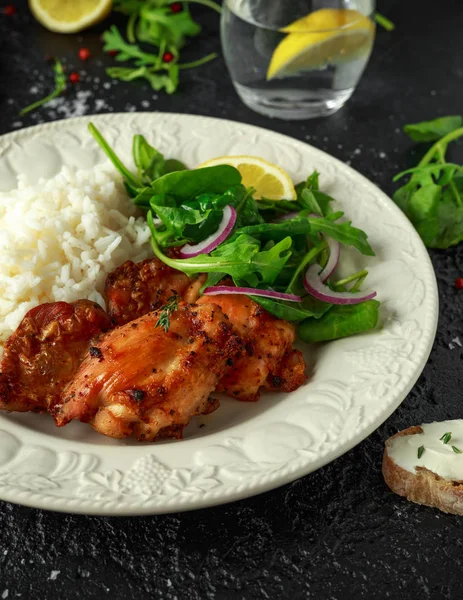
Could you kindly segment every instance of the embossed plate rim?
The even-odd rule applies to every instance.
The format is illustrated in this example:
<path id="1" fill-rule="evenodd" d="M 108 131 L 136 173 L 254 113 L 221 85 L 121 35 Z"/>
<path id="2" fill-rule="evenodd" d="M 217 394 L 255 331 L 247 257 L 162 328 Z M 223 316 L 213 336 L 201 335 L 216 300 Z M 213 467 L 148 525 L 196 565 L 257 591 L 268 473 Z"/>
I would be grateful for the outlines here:
<path id="1" fill-rule="evenodd" d="M 390 393 L 386 385 L 384 401 L 362 421 L 362 411 L 371 408 L 357 400 L 359 396 L 352 396 L 352 386 L 341 388 L 340 381 L 315 378 L 311 396 L 303 399 L 301 410 L 310 408 L 311 400 L 326 397 L 326 408 L 334 405 L 347 419 L 353 416 L 361 420 L 361 427 L 335 439 L 330 438 L 332 431 L 322 435 L 318 450 L 303 447 L 289 448 L 293 453 L 291 460 L 275 459 L 271 448 L 265 447 L 265 436 L 258 429 L 256 435 L 244 425 L 232 429 L 234 435 L 243 429 L 242 437 L 228 437 L 224 431 L 221 445 L 206 443 L 206 449 L 218 449 L 227 458 L 238 462 L 215 465 L 201 454 L 197 440 L 181 442 L 184 448 L 196 448 L 192 464 L 169 465 L 161 446 L 139 451 L 127 446 L 125 454 L 132 463 L 121 468 L 98 469 L 98 464 L 105 465 L 105 446 L 83 445 L 56 438 L 54 448 L 47 447 L 48 436 L 32 432 L 14 423 L 9 423 L 8 431 L 4 431 L 6 418 L 0 418 L 0 434 L 3 438 L 3 451 L 0 443 L 0 499 L 43 509 L 67 512 L 107 515 L 137 515 L 173 512 L 214 506 L 258 494 L 288 483 L 319 468 L 338 457 L 364 439 L 390 415 L 404 399 L 418 378 L 428 358 L 436 332 L 438 303 L 436 279 L 428 254 L 417 234 L 404 216 L 388 197 L 363 176 L 337 159 L 305 143 L 266 129 L 222 119 L 159 112 L 151 113 L 110 114 L 83 117 L 43 124 L 8 134 L 0 138 L 0 164 L 11 143 L 25 141 L 43 132 L 59 133 L 83 131 L 90 120 L 109 127 L 146 130 L 150 123 L 187 130 L 193 135 L 204 128 L 233 133 L 245 132 L 255 139 L 274 140 L 282 151 L 320 163 L 336 172 L 336 178 L 354 183 L 365 197 L 359 204 L 371 201 L 386 215 L 391 215 L 391 228 L 397 227 L 406 234 L 423 278 L 417 294 L 423 289 L 423 299 L 417 310 L 421 316 L 423 328 L 412 329 L 414 321 L 393 320 L 368 340 L 373 344 L 383 334 L 396 336 L 396 341 L 411 344 L 403 362 L 408 361 L 403 375 L 400 360 L 395 373 L 391 368 L 389 385 L 400 392 Z M 288 420 L 277 424 L 284 431 L 289 429 L 304 442 L 302 428 Z M 262 458 L 250 460 L 246 450 L 250 438 L 258 441 L 251 449 L 251 454 L 263 443 Z M 31 472 L 27 471 L 26 456 L 41 463 Z M 363 352 L 354 346 L 345 353 Z M 181 454 L 172 444 L 170 454 Z M 392 243 L 399 247 L 402 241 L 400 237 Z M 86 447 L 92 448 L 93 455 L 86 453 Z M 200 440 L 218 439 L 217 435 Z M 399 333 L 392 331 L 397 325 Z"/>

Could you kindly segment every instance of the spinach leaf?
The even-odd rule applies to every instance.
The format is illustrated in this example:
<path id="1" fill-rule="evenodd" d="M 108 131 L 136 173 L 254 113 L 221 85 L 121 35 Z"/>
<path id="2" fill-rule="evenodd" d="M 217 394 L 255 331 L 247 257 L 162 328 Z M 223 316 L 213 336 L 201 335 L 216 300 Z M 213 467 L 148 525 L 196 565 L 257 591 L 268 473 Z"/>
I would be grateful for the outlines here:
<path id="1" fill-rule="evenodd" d="M 164 174 L 165 159 L 163 155 L 149 144 L 143 136 L 139 134 L 133 137 L 132 151 L 135 164 L 138 170 L 138 174 L 139 178 L 145 185 L 149 185 L 151 182 Z"/>
<path id="2" fill-rule="evenodd" d="M 254 301 L 259 304 L 269 312 L 279 318 L 289 321 L 300 321 L 309 317 L 313 317 L 317 319 L 321 317 L 330 309 L 332 305 L 327 303 L 321 302 L 311 296 L 306 295 L 303 299 L 301 303 L 296 303 L 255 296 L 251 296 Z"/>
<path id="3" fill-rule="evenodd" d="M 205 193 L 222 194 L 231 187 L 241 183 L 241 176 L 238 170 L 233 167 L 226 165 L 219 165 L 217 166 L 208 167 L 187 171 L 178 171 L 167 174 L 152 182 L 153 195 L 162 194 L 168 194 L 180 198 L 184 203 L 194 199 L 198 196 Z"/>
<path id="4" fill-rule="evenodd" d="M 177 171 L 187 170 L 187 169 L 186 165 L 182 162 L 176 159 L 167 159 L 165 162 L 163 172 L 164 170 L 163 175 Z"/>
<path id="5" fill-rule="evenodd" d="M 89 123 L 88 128 L 91 134 L 117 170 L 123 175 L 125 185 L 130 196 L 134 197 L 137 195 L 137 191 L 142 187 L 142 182 L 135 178 L 126 166 L 122 162 L 110 146 L 107 141 L 93 123 Z"/>
<path id="6" fill-rule="evenodd" d="M 309 318 L 300 323 L 297 329 L 298 336 L 305 342 L 310 343 L 333 340 L 357 334 L 375 328 L 378 321 L 380 303 L 375 300 L 370 300 L 360 304 L 354 305 L 333 306 L 324 316 L 319 319 Z"/>
<path id="7" fill-rule="evenodd" d="M 218 285 L 221 280 L 225 278 L 227 274 L 223 273 L 218 272 L 214 273 L 209 273 L 207 274 L 207 278 L 200 290 L 201 295 L 207 287 L 212 287 Z"/>
<path id="8" fill-rule="evenodd" d="M 144 185 L 150 185 L 152 181 L 168 173 L 184 170 L 186 169 L 185 165 L 178 160 L 170 159 L 166 161 L 163 155 L 146 141 L 144 136 L 138 134 L 133 137 L 132 151 L 135 164 L 138 170 L 138 176 Z"/>
<path id="9" fill-rule="evenodd" d="M 424 121 L 419 123 L 406 125 L 404 127 L 404 131 L 414 142 L 430 142 L 438 140 L 442 137 L 452 132 L 462 126 L 463 121 L 461 116 L 447 116 L 428 121 Z"/>

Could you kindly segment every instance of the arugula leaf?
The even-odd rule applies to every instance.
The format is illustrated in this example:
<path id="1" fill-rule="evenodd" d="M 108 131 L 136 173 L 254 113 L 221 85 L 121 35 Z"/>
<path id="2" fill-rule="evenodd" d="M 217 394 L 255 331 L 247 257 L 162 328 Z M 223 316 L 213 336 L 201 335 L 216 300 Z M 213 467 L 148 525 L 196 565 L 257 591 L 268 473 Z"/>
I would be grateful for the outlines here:
<path id="1" fill-rule="evenodd" d="M 291 237 L 286 237 L 269 249 L 261 251 L 253 258 L 252 264 L 255 269 L 259 281 L 264 284 L 272 285 L 275 281 L 291 255 L 290 250 L 292 245 L 292 241 Z"/>
<path id="2" fill-rule="evenodd" d="M 159 61 L 159 55 L 145 52 L 137 45 L 126 42 L 119 30 L 114 24 L 110 28 L 103 33 L 102 38 L 104 42 L 103 51 L 108 52 L 113 51 L 118 53 L 115 56 L 115 60 L 119 62 L 124 62 L 132 59 L 137 67 L 148 65 L 158 65 Z"/>
<path id="3" fill-rule="evenodd" d="M 300 201 L 302 194 L 304 190 L 315 191 L 319 191 L 319 173 L 315 170 L 306 180 L 299 183 L 295 187 L 297 196 L 297 200 Z"/>
<path id="4" fill-rule="evenodd" d="M 200 25 L 194 21 L 188 9 L 187 3 L 194 1 L 220 11 L 220 7 L 211 0 L 186 0 L 182 2 L 182 10 L 178 12 L 173 11 L 168 0 L 152 0 L 145 2 L 134 0 L 116 0 L 114 9 L 129 16 L 126 34 L 129 41 L 125 40 L 115 25 L 103 33 L 104 51 L 114 51 L 116 61 L 123 62 L 131 61 L 131 66 L 108 68 L 106 72 L 111 77 L 126 81 L 133 81 L 139 79 L 146 79 L 154 90 L 164 90 L 169 94 L 174 93 L 178 87 L 180 69 L 187 69 L 199 67 L 216 58 L 217 54 L 213 53 L 190 63 L 179 64 L 180 51 L 184 46 L 188 38 L 197 36 L 201 30 Z M 155 48 L 155 53 L 145 52 L 138 43 L 148 44 Z"/>
<path id="5" fill-rule="evenodd" d="M 138 30 L 138 36 L 140 40 L 149 43 L 157 43 L 160 39 L 169 47 L 172 45 L 179 49 L 185 45 L 187 37 L 196 37 L 201 31 L 200 25 L 193 20 L 189 11 L 185 9 L 178 13 L 173 13 L 169 6 L 162 8 L 154 8 L 148 4 L 144 4 L 139 12 L 140 22 Z"/>
<path id="6" fill-rule="evenodd" d="M 430 223 L 428 237 L 432 239 L 426 245 L 432 247 L 444 249 L 457 244 L 463 241 L 463 210 L 455 206 L 455 201 L 454 190 L 447 186 L 441 193 L 437 207 L 437 214 L 434 218 L 432 223 Z M 463 177 L 455 177 L 453 180 L 454 189 L 463 197 Z"/>
<path id="7" fill-rule="evenodd" d="M 424 121 L 419 123 L 406 125 L 404 127 L 404 131 L 414 142 L 430 142 L 435 141 L 461 127 L 463 123 L 463 120 L 461 116 L 447 116 L 428 121 Z"/>
<path id="8" fill-rule="evenodd" d="M 376 256 L 368 242 L 368 237 L 365 232 L 352 226 L 350 221 L 339 223 L 334 222 L 336 219 L 343 215 L 343 213 L 333 213 L 326 218 L 308 218 L 310 225 L 311 231 L 315 233 L 323 233 L 345 245 L 351 245 L 365 255 L 372 256 Z"/>
<path id="9" fill-rule="evenodd" d="M 311 229 L 310 220 L 306 218 L 296 218 L 280 223 L 266 223 L 242 227 L 236 231 L 235 236 L 242 234 L 254 236 L 263 241 L 272 240 L 280 240 L 288 236 L 293 236 L 303 234 L 307 234 Z"/>
<path id="10" fill-rule="evenodd" d="M 463 127 L 451 129 L 462 120 L 458 117 L 446 117 L 432 122 L 425 123 L 421 131 L 434 132 L 450 130 L 446 135 L 436 141 L 421 160 L 417 167 L 399 174 L 395 180 L 407 174 L 411 175 L 409 181 L 394 193 L 393 199 L 412 222 L 427 247 L 446 248 L 463 241 L 463 178 L 461 174 L 462 167 L 446 161 L 445 154 L 449 143 L 463 136 Z"/>
<path id="11" fill-rule="evenodd" d="M 200 255 L 194 258 L 182 259 L 174 259 L 164 255 L 155 238 L 156 233 L 151 212 L 147 215 L 148 224 L 153 234 L 152 243 L 154 254 L 164 263 L 189 275 L 204 273 L 224 273 L 232 277 L 235 282 L 245 282 L 255 288 L 259 282 L 262 285 L 271 285 L 290 256 L 290 250 L 292 242 L 291 238 L 287 238 L 274 246 L 270 251 L 260 251 L 260 246 L 258 241 L 249 236 L 241 236 L 232 243 L 220 246 L 210 255 Z"/>
<path id="12" fill-rule="evenodd" d="M 115 67 L 109 67 L 106 73 L 113 78 L 125 81 L 131 81 L 142 78 L 147 80 L 155 91 L 159 91 L 163 89 L 169 94 L 174 93 L 177 89 L 179 78 L 179 66 L 174 64 L 169 65 L 163 65 L 159 67 L 154 67 L 150 68 L 143 66 L 137 68 Z"/>
<path id="13" fill-rule="evenodd" d="M 326 314 L 319 319 L 309 318 L 300 323 L 297 329 L 298 336 L 307 343 L 311 343 L 334 340 L 364 332 L 376 327 L 378 320 L 380 303 L 375 300 L 370 300 L 359 304 L 351 305 L 333 306 Z"/>
<path id="14" fill-rule="evenodd" d="M 183 237 L 188 239 L 188 236 L 183 236 L 184 229 L 188 225 L 196 225 L 203 222 L 208 216 L 210 211 L 203 213 L 197 210 L 191 208 L 185 205 L 180 206 L 179 208 L 156 205 L 155 207 L 157 216 L 161 219 L 167 231 L 171 235 L 175 237 Z"/>

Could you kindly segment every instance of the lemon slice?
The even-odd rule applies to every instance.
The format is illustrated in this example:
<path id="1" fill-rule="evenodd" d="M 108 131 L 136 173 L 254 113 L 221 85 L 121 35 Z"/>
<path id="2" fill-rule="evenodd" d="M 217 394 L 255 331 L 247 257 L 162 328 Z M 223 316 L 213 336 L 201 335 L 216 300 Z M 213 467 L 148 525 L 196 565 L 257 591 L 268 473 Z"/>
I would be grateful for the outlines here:
<path id="1" fill-rule="evenodd" d="M 35 18 L 44 26 L 51 31 L 63 33 L 72 33 L 80 31 L 89 27 L 104 19 L 111 12 L 112 6 L 112 0 L 29 0 L 29 6 Z"/>
<path id="2" fill-rule="evenodd" d="M 259 157 L 247 156 L 223 156 L 208 161 L 200 165 L 199 168 L 221 165 L 230 165 L 236 168 L 241 174 L 243 185 L 247 187 L 253 187 L 256 191 L 254 198 L 266 198 L 274 200 L 295 200 L 297 197 L 292 180 L 288 173 L 279 167 Z"/>
<path id="3" fill-rule="evenodd" d="M 374 26 L 371 20 L 357 11 L 344 9 L 320 9 L 303 18 L 296 21 L 282 30 L 288 34 L 280 43 L 273 53 L 267 73 L 267 80 L 294 75 L 303 70 L 321 68 L 328 63 L 338 63 L 359 57 L 370 52 L 374 36 Z"/>

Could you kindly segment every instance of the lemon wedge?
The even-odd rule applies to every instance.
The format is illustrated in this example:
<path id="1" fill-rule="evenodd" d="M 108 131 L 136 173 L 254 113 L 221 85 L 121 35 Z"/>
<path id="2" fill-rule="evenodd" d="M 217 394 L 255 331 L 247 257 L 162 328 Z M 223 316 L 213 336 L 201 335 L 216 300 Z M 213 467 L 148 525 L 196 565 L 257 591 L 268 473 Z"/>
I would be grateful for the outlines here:
<path id="1" fill-rule="evenodd" d="M 320 68 L 329 63 L 337 63 L 359 57 L 370 52 L 373 41 L 375 28 L 371 20 L 366 16 L 355 10 L 341 9 L 320 9 L 298 20 L 281 30 L 288 34 L 280 43 L 273 53 L 267 73 L 267 80 L 294 75 L 303 70 Z"/>
<path id="2" fill-rule="evenodd" d="M 288 173 L 279 167 L 259 157 L 249 156 L 223 156 L 208 161 L 200 165 L 199 168 L 221 165 L 230 165 L 236 168 L 240 173 L 242 177 L 242 184 L 247 187 L 253 187 L 256 191 L 254 198 L 266 198 L 274 200 L 295 200 L 297 197 L 293 183 Z"/>
<path id="3" fill-rule="evenodd" d="M 87 28 L 97 23 L 105 18 L 111 12 L 112 6 L 112 0 L 29 0 L 29 6 L 34 16 L 43 26 L 52 31 L 62 33 L 74 33 Z"/>

